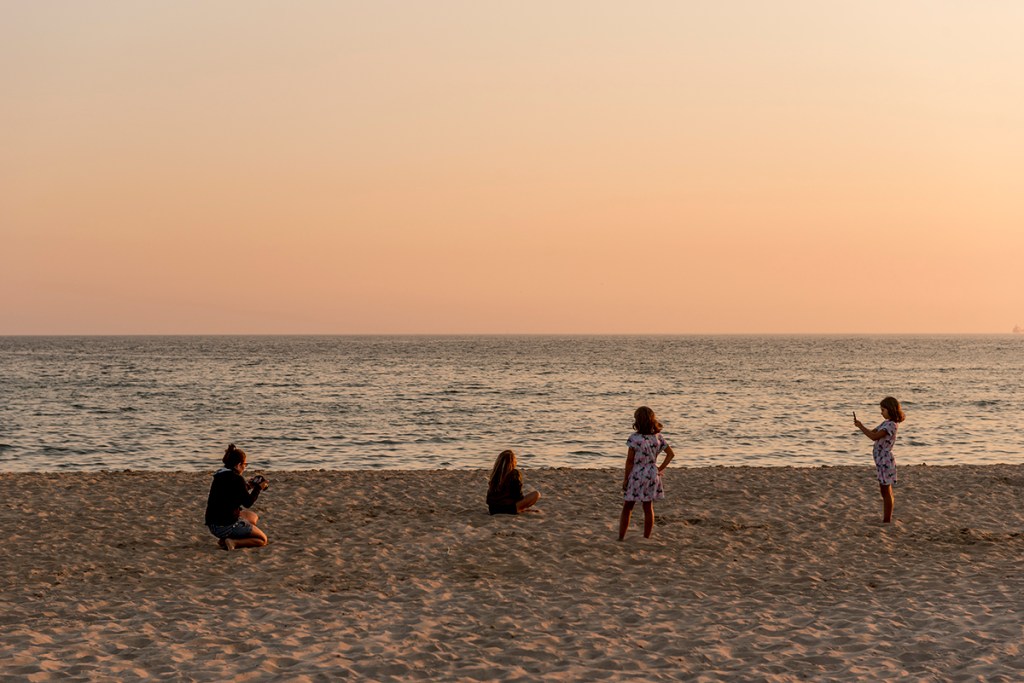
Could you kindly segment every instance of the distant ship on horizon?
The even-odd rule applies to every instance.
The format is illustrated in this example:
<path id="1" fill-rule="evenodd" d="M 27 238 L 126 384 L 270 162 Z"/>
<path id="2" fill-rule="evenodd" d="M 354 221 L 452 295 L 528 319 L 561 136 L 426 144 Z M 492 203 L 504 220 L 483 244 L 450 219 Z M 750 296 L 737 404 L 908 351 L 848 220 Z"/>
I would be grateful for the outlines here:
<path id="1" fill-rule="evenodd" d="M 1024 334 L 1024 328 L 1018 325 L 1015 325 L 1013 329 L 1013 333 L 1016 334 Z"/>

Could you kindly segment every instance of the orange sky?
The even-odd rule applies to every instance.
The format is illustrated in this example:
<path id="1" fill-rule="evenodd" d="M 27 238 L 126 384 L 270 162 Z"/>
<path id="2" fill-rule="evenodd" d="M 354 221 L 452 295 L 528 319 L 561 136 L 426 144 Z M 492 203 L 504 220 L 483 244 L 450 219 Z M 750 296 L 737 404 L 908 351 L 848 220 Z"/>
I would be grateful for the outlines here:
<path id="1" fill-rule="evenodd" d="M 1024 2 L 786 2 L 437 2 L 4 3 L 0 34 L 0 334 L 251 333 L 799 333 L 1007 332 L 1024 318 Z"/>

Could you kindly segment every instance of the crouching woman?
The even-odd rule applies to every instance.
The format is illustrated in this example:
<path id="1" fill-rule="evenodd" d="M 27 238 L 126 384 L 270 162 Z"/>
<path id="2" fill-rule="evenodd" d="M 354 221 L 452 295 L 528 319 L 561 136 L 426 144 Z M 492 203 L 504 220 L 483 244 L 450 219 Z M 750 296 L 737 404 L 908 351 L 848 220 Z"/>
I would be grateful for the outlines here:
<path id="1" fill-rule="evenodd" d="M 269 483 L 260 475 L 246 481 L 242 475 L 247 466 L 246 453 L 232 443 L 227 447 L 223 459 L 224 467 L 215 472 L 211 486 L 204 520 L 213 535 L 218 538 L 218 545 L 225 550 L 232 550 L 236 548 L 261 547 L 267 544 L 268 539 L 265 533 L 255 526 L 259 517 L 250 510 L 242 508 L 251 508 Z"/>

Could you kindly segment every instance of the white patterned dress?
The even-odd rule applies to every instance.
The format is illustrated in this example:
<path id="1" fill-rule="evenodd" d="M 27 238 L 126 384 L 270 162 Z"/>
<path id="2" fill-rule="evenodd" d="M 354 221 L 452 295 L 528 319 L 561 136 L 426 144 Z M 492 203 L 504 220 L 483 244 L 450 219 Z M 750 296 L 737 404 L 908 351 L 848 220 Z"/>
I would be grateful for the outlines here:
<path id="1" fill-rule="evenodd" d="M 634 449 L 634 463 L 625 489 L 624 501 L 647 502 L 663 499 L 664 495 L 662 477 L 657 468 L 657 456 L 669 446 L 667 440 L 660 434 L 653 434 L 647 435 L 635 433 L 627 439 L 627 446 Z"/>
<path id="2" fill-rule="evenodd" d="M 896 465 L 892 451 L 898 427 L 897 423 L 887 419 L 875 429 L 884 431 L 888 434 L 874 443 L 873 456 L 876 467 L 877 477 L 880 484 L 885 485 L 895 485 L 897 481 Z"/>

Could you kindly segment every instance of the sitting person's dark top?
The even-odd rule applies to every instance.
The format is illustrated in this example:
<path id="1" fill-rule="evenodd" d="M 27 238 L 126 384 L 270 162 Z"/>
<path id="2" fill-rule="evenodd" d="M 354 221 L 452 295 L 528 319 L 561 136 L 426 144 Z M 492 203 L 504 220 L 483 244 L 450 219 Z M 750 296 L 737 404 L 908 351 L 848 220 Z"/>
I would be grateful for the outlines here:
<path id="1" fill-rule="evenodd" d="M 205 518 L 205 524 L 222 526 L 234 524 L 238 520 L 241 507 L 249 508 L 255 503 L 261 490 L 259 486 L 253 486 L 251 490 L 246 481 L 239 473 L 231 469 L 222 468 L 214 476 L 209 495 Z"/>
<path id="2" fill-rule="evenodd" d="M 522 476 L 518 469 L 511 471 L 502 483 L 493 490 L 489 490 L 487 496 L 487 502 L 490 514 L 518 514 L 517 503 L 524 498 L 522 489 L 523 483 Z"/>

